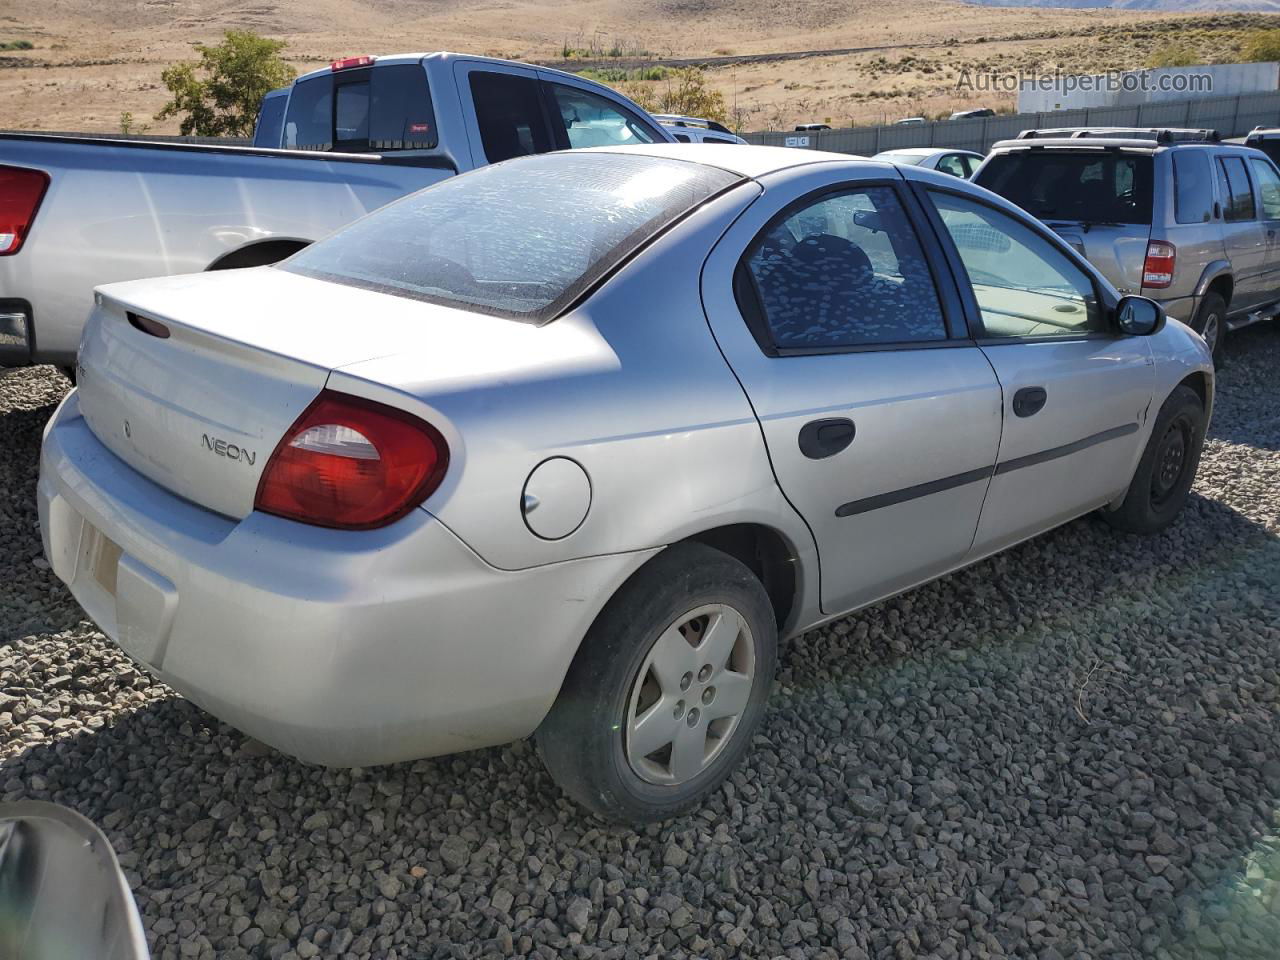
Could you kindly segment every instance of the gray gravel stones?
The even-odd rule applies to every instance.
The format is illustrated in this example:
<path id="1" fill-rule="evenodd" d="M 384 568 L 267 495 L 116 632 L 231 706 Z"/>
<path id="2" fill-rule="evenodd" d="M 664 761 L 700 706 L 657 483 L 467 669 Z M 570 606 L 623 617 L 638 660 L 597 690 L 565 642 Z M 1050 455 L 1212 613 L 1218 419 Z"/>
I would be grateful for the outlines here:
<path id="1" fill-rule="evenodd" d="M 596 822 L 562 799 L 527 744 L 374 770 L 326 770 L 293 762 L 219 723 L 146 677 L 106 643 L 42 566 L 33 497 L 40 428 L 66 383 L 45 368 L 0 377 L 0 713 L 0 793 L 65 802 L 101 823 L 121 856 L 157 957 L 605 958 L 1114 958 L 1275 958 L 1280 924 L 1280 329 L 1263 326 L 1232 337 L 1213 429 L 1191 506 L 1176 527 L 1151 540 L 1119 536 L 1088 517 L 942 581 L 802 636 L 782 653 L 772 708 L 747 762 L 711 802 L 688 818 L 638 831 Z"/>

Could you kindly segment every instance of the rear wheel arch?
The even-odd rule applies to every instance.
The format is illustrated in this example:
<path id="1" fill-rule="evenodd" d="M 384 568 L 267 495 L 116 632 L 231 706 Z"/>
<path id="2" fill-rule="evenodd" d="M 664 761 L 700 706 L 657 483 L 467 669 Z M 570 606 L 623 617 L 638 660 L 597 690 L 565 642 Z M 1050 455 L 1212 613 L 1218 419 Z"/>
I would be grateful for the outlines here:
<path id="1" fill-rule="evenodd" d="M 763 585 L 773 607 L 776 622 L 780 630 L 784 630 L 799 603 L 800 580 L 797 574 L 797 552 L 784 536 L 775 529 L 762 524 L 740 523 L 713 528 L 687 537 L 686 541 L 698 542 L 729 555 L 748 567 Z"/>
<path id="2" fill-rule="evenodd" d="M 1221 296 L 1225 304 L 1229 307 L 1231 301 L 1234 285 L 1233 277 L 1229 274 L 1224 274 L 1214 278 L 1206 289 L 1205 293 L 1216 293 Z"/>
<path id="3" fill-rule="evenodd" d="M 272 238 L 251 242 L 221 255 L 206 267 L 206 271 L 245 268 L 272 264 L 280 261 L 308 246 L 312 241 L 299 238 Z"/>

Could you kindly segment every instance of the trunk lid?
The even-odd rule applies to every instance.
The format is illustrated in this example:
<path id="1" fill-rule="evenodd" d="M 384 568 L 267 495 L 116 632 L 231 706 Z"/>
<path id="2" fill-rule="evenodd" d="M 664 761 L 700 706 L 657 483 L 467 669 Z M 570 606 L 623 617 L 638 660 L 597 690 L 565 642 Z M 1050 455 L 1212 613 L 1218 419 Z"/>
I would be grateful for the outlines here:
<path id="1" fill-rule="evenodd" d="M 311 279 L 269 267 L 114 284 L 100 289 L 82 341 L 78 364 L 79 405 L 91 430 L 105 446 L 133 468 L 178 496 L 230 517 L 243 518 L 252 511 L 259 479 L 278 441 L 323 388 L 333 368 L 396 353 L 447 323 L 452 333 L 456 374 L 465 376 L 468 356 L 481 363 L 500 330 L 536 337 L 537 328 Z"/>

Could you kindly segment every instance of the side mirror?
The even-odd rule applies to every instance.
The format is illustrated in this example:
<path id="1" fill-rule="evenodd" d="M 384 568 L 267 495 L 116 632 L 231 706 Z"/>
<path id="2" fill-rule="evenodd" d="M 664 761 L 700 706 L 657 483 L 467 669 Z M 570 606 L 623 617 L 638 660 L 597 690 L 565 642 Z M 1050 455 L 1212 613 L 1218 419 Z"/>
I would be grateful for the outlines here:
<path id="1" fill-rule="evenodd" d="M 51 803 L 29 801 L 0 805 L 0 957 L 27 960 L 148 960 L 149 956 L 139 912 L 108 840 L 92 822 L 70 809 Z"/>
<path id="2" fill-rule="evenodd" d="M 1140 296 L 1126 296 L 1121 298 L 1115 310 L 1115 325 L 1121 333 L 1132 336 L 1146 336 L 1156 333 L 1164 327 L 1166 317 L 1163 308 L 1153 300 Z"/>

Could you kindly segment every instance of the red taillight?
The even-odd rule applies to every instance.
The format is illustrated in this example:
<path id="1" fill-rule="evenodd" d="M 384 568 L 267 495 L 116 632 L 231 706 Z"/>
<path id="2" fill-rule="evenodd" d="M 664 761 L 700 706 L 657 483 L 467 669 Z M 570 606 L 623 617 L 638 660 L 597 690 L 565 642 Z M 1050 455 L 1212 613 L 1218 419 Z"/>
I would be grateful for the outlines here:
<path id="1" fill-rule="evenodd" d="M 1160 241 L 1149 241 L 1147 248 L 1143 271 L 1142 287 L 1147 288 L 1167 288 L 1172 284 L 1176 255 L 1176 249 L 1172 244 Z"/>
<path id="2" fill-rule="evenodd" d="M 49 176 L 42 171 L 29 169 L 0 166 L 0 256 L 12 255 L 20 250 L 49 183 Z"/>
<path id="3" fill-rule="evenodd" d="M 352 529 L 366 529 L 386 525 L 407 514 L 440 485 L 448 465 L 448 446 L 436 428 L 403 411 L 360 397 L 324 390 L 281 439 L 266 466 L 258 486 L 255 509 L 315 525 Z"/>
<path id="4" fill-rule="evenodd" d="M 352 57 L 334 60 L 330 64 L 331 70 L 336 72 L 341 70 L 372 65 L 376 61 L 374 56 L 364 56 Z"/>

